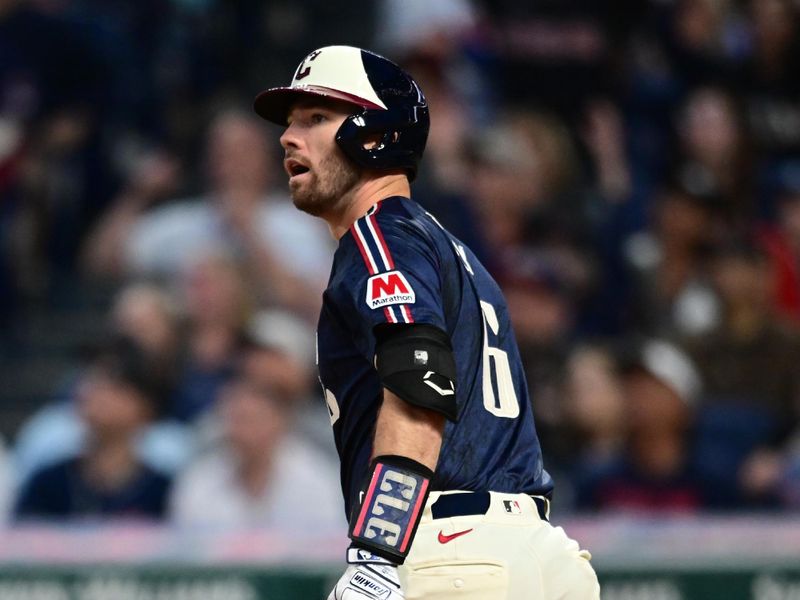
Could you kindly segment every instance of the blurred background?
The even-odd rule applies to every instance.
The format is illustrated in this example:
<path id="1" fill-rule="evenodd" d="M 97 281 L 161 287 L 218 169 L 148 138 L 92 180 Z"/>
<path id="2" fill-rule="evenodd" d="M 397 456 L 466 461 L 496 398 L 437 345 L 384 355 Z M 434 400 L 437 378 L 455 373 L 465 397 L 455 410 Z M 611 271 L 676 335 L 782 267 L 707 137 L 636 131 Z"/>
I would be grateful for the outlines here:
<path id="1" fill-rule="evenodd" d="M 240 599 L 322 598 L 341 568 L 346 536 L 336 455 L 314 365 L 314 327 L 335 246 L 324 225 L 293 209 L 280 163 L 279 129 L 257 119 L 249 107 L 257 91 L 286 82 L 307 52 L 328 43 L 370 47 L 400 63 L 419 81 L 429 100 L 433 128 L 413 196 L 478 254 L 505 290 L 526 368 L 546 466 L 556 480 L 554 519 L 594 553 L 607 599 L 800 598 L 800 216 L 800 3 L 795 0 L 384 0 L 368 3 L 325 0 L 0 0 L 0 523 L 0 598 L 189 598 Z"/>

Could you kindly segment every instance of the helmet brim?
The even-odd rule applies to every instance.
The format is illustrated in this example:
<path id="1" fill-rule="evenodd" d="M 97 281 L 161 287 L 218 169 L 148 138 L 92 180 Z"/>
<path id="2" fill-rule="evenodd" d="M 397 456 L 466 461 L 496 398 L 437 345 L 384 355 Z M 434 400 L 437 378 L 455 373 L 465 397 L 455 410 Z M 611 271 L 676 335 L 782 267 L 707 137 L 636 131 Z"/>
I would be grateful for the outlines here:
<path id="1" fill-rule="evenodd" d="M 343 91 L 321 86 L 300 86 L 296 87 L 280 87 L 268 89 L 259 93 L 255 99 L 253 106 L 256 113 L 263 118 L 279 125 L 287 125 L 287 120 L 292 104 L 301 98 L 311 96 L 329 98 L 350 103 L 361 108 L 385 110 L 385 107 L 355 95 Z"/>

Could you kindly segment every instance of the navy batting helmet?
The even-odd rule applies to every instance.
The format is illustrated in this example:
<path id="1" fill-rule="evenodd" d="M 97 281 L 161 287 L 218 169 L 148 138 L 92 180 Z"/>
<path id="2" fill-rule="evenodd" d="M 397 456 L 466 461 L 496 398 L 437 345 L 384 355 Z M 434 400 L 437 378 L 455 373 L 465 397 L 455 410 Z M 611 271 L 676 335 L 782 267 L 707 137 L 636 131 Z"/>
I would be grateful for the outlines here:
<path id="1" fill-rule="evenodd" d="M 429 127 L 428 107 L 424 95 L 415 81 L 396 64 L 372 52 L 348 46 L 327 46 L 311 52 L 299 65 L 289 86 L 273 88 L 261 92 L 255 99 L 254 109 L 262 118 L 286 126 L 289 109 L 298 96 L 309 95 L 327 97 L 352 103 L 357 109 L 342 124 L 336 134 L 335 140 L 346 156 L 364 168 L 383 170 L 390 169 L 404 169 L 413 181 L 426 143 Z M 381 136 L 378 143 L 365 148 L 366 139 L 374 140 L 376 134 Z"/>

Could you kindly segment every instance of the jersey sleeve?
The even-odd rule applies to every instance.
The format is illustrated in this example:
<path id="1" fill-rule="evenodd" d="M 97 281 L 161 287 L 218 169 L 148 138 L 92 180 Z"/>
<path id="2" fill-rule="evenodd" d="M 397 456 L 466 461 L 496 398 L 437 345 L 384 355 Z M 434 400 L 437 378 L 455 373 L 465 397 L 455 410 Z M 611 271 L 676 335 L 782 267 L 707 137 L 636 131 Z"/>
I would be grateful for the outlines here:
<path id="1" fill-rule="evenodd" d="M 374 329 L 377 325 L 423 323 L 447 331 L 444 319 L 440 265 L 435 246 L 412 222 L 397 215 L 388 215 L 379 217 L 377 207 L 354 223 L 350 231 L 359 255 L 350 266 L 349 289 L 349 303 L 354 309 L 350 316 L 365 341 L 364 354 L 371 361 L 374 354 Z"/>

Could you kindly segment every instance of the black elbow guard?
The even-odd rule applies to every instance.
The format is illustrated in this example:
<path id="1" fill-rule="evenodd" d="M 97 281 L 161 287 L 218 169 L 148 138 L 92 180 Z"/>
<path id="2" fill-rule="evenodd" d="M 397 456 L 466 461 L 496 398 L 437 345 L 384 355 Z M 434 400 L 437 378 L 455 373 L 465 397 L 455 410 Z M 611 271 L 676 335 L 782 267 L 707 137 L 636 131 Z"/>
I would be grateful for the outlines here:
<path id="1" fill-rule="evenodd" d="M 378 342 L 376 347 L 375 364 L 383 386 L 410 404 L 439 412 L 452 421 L 457 421 L 456 382 L 456 367 L 451 345 L 447 334 L 433 326 L 421 324 L 387 326 L 375 331 Z"/>

